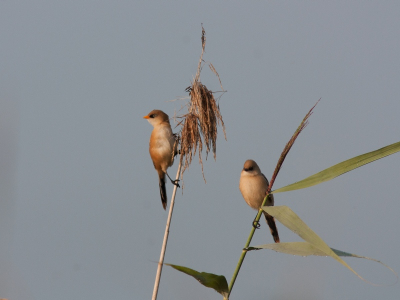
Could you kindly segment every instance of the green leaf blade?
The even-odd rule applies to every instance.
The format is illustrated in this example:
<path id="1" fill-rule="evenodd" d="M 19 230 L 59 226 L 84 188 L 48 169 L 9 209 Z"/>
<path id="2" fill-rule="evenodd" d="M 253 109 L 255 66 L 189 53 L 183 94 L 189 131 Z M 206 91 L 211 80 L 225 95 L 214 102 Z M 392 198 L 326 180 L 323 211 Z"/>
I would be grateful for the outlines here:
<path id="1" fill-rule="evenodd" d="M 333 258 L 346 267 L 362 280 L 367 281 L 356 272 L 343 260 L 310 228 L 287 206 L 265 206 L 261 208 L 275 218 L 281 223 L 298 235 L 307 242 L 309 243 L 319 251 L 321 251 L 323 256 L 329 256 Z"/>
<path id="2" fill-rule="evenodd" d="M 253 247 L 248 250 L 266 249 L 270 249 L 278 252 L 295 255 L 307 256 L 311 255 L 320 256 L 328 256 L 333 258 L 351 271 L 362 280 L 373 285 L 378 285 L 368 281 L 361 276 L 342 259 L 339 257 L 354 257 L 368 259 L 380 263 L 394 273 L 398 281 L 398 275 L 393 269 L 381 262 L 375 259 L 357 255 L 331 248 L 310 228 L 287 206 L 263 206 L 262 209 L 275 218 L 281 223 L 307 242 L 278 243 L 280 244 L 269 244 Z"/>
<path id="3" fill-rule="evenodd" d="M 173 268 L 190 276 L 191 276 L 197 280 L 203 285 L 209 288 L 213 289 L 219 293 L 224 297 L 227 298 L 228 294 L 229 294 L 228 285 L 226 278 L 222 275 L 218 275 L 210 273 L 204 272 L 199 272 L 195 270 L 182 266 L 172 264 L 168 264 L 166 263 L 164 264 L 170 266 Z"/>
<path id="4" fill-rule="evenodd" d="M 290 191 L 307 188 L 330 180 L 343 174 L 367 164 L 382 158 L 400 151 L 400 142 L 395 143 L 374 151 L 357 156 L 337 164 L 326 169 L 320 172 L 310 176 L 302 180 L 289 185 L 278 189 L 273 191 L 272 193 L 277 193 Z"/>
<path id="5" fill-rule="evenodd" d="M 251 247 L 247 251 L 255 250 L 268 249 L 276 251 L 276 252 L 305 257 L 306 256 L 312 256 L 310 255 L 319 256 L 325 256 L 324 252 L 321 251 L 311 244 L 307 242 L 286 242 L 282 243 L 278 243 L 268 244 Z"/>
<path id="6" fill-rule="evenodd" d="M 309 227 L 308 227 L 304 221 L 300 219 L 297 214 L 292 211 L 289 207 L 285 206 L 265 206 L 261 208 L 275 218 L 281 223 L 295 233 L 301 237 L 301 238 L 315 247 L 326 255 L 334 257 L 337 256 L 325 242 Z"/>

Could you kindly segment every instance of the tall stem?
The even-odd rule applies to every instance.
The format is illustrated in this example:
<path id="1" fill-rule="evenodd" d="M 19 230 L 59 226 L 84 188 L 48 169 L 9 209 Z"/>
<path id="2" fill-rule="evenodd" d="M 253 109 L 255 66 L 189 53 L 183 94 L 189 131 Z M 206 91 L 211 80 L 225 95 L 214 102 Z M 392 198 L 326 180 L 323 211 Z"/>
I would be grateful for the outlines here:
<path id="1" fill-rule="evenodd" d="M 169 234 L 169 230 L 172 217 L 173 207 L 174 209 L 174 204 L 177 188 L 176 184 L 173 190 L 169 212 L 167 221 L 166 226 L 163 243 L 162 245 L 160 257 L 157 270 L 154 287 L 153 291 L 152 300 L 156 300 L 158 292 L 161 275 L 163 264 L 166 248 Z M 181 167 L 181 163 L 179 163 L 176 179 L 178 180 L 180 176 Z"/>
<path id="2" fill-rule="evenodd" d="M 237 265 L 228 288 L 229 290 L 228 299 L 232 289 L 237 277 L 242 264 L 247 253 L 247 249 L 249 246 L 253 237 L 256 227 L 254 226 L 253 225 L 245 245 L 243 249 Z M 258 224 L 260 218 L 263 211 L 261 207 L 265 205 L 269 194 L 267 194 L 263 201 L 263 202 L 254 221 L 255 224 Z"/>

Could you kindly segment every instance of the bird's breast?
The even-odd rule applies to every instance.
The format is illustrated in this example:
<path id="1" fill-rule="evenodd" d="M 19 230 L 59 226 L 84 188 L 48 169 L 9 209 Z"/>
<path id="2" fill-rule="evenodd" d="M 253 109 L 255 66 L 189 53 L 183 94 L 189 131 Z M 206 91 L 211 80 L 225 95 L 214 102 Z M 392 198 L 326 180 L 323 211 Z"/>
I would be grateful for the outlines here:
<path id="1" fill-rule="evenodd" d="M 159 165 L 164 172 L 165 172 L 168 167 L 172 165 L 173 161 L 173 154 L 174 144 L 175 140 L 170 127 L 165 126 L 161 126 L 154 129 L 150 138 L 149 148 L 151 157 L 152 157 L 154 165 Z"/>
<path id="2" fill-rule="evenodd" d="M 261 205 L 265 196 L 268 187 L 267 183 L 262 176 L 241 176 L 239 187 L 244 199 L 248 205 L 254 209 L 258 209 Z M 267 205 L 271 205 L 268 202 Z"/>

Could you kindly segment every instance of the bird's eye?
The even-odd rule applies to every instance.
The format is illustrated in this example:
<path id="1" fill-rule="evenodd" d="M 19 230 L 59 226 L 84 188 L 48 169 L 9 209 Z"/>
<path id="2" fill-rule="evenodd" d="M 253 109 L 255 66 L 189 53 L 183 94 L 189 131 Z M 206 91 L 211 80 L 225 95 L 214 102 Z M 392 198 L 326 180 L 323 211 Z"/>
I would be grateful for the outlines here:
<path id="1" fill-rule="evenodd" d="M 251 171 L 253 170 L 253 167 L 249 167 L 248 170 Z"/>
<path id="2" fill-rule="evenodd" d="M 152 114 L 151 116 L 150 114 L 150 118 L 155 118 L 156 116 L 156 114 Z"/>

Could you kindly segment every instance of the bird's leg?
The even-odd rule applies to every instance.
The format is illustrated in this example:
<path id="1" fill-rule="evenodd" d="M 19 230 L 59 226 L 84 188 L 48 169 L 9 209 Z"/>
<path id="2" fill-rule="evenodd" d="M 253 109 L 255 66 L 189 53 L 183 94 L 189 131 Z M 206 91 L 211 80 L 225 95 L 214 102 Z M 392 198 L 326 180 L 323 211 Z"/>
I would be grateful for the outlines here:
<path id="1" fill-rule="evenodd" d="M 170 180 L 172 184 L 177 186 L 179 189 L 180 186 L 178 182 L 181 180 L 175 179 L 177 180 L 172 180 L 166 171 L 166 174 Z"/>

